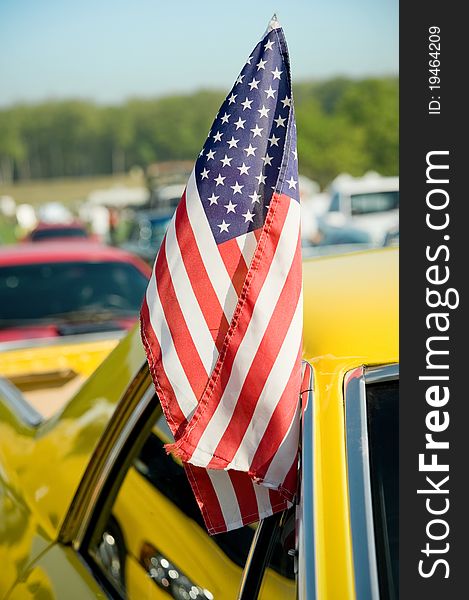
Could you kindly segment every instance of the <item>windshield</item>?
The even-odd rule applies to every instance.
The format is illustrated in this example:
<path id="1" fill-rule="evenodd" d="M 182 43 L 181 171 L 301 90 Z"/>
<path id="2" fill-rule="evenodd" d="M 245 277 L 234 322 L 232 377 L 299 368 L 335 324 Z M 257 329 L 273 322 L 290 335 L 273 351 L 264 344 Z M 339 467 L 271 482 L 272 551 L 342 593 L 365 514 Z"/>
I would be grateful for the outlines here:
<path id="1" fill-rule="evenodd" d="M 67 321 L 67 316 L 81 318 L 95 314 L 106 315 L 136 315 L 140 308 L 148 280 L 134 265 L 122 262 L 62 262 L 0 267 L 0 322 L 2 326 L 17 325 L 25 322 L 62 319 Z"/>
<path id="2" fill-rule="evenodd" d="M 383 212 L 393 210 L 397 210 L 399 207 L 399 191 L 388 191 L 384 192 L 380 192 L 357 194 L 351 196 L 351 209 L 352 215 L 359 215 Z"/>
<path id="3" fill-rule="evenodd" d="M 85 230 L 78 228 L 55 228 L 51 229 L 47 229 L 39 230 L 35 231 L 30 234 L 30 240 L 35 241 L 50 240 L 56 238 L 66 238 L 70 237 L 75 238 L 87 238 L 88 236 Z"/>
<path id="4" fill-rule="evenodd" d="M 398 580 L 399 489 L 398 470 L 399 454 L 398 450 L 399 390 L 398 380 L 389 382 L 367 385 L 368 431 L 369 435 L 371 480 L 375 532 L 378 562 L 379 579 L 383 597 L 393 599 L 398 597 Z"/>

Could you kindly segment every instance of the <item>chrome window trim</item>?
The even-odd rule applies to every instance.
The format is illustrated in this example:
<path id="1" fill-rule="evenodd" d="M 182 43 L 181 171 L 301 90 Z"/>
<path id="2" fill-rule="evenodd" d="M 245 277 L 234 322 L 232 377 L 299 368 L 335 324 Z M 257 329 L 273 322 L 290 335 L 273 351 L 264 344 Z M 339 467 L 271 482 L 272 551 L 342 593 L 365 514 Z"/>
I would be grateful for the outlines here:
<path id="1" fill-rule="evenodd" d="M 397 380 L 399 376 L 399 364 L 390 364 L 373 367 L 360 367 L 347 373 L 344 382 L 347 463 L 348 469 L 349 502 L 356 597 L 362 600 L 376 600 L 380 598 L 373 516 L 367 421 L 366 384 Z"/>
<path id="2" fill-rule="evenodd" d="M 299 502 L 297 507 L 298 515 L 298 536 L 297 541 L 298 563 L 298 600 L 315 600 L 317 596 L 315 521 L 314 516 L 314 446 L 315 429 L 314 408 L 314 374 L 311 366 L 311 376 L 309 389 L 302 391 L 302 402 L 306 401 L 302 418 L 302 437 L 301 460 L 301 482 Z"/>
<path id="3" fill-rule="evenodd" d="M 381 366 L 369 367 L 365 368 L 364 377 L 365 375 L 365 383 L 368 384 L 377 382 L 382 383 L 399 379 L 399 363 Z"/>
<path id="4" fill-rule="evenodd" d="M 35 410 L 33 406 L 29 404 L 22 394 L 20 390 L 17 388 L 5 378 L 0 377 L 0 395 L 4 403 L 27 425 L 32 428 L 36 428 L 43 422 L 43 418 L 41 414 Z"/>
<path id="5" fill-rule="evenodd" d="M 73 547 L 78 551 L 82 544 L 92 518 L 99 499 L 107 480 L 125 445 L 135 427 L 141 418 L 145 410 L 155 395 L 154 385 L 150 384 L 144 392 L 123 426 L 108 455 L 99 473 L 83 514 L 79 525 L 73 540 Z"/>

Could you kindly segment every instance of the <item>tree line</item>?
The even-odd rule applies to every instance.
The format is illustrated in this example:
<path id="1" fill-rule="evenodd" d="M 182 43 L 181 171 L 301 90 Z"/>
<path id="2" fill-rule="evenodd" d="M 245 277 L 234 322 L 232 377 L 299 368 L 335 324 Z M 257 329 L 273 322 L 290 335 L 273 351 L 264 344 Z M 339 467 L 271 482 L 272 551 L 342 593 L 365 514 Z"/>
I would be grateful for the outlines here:
<path id="1" fill-rule="evenodd" d="M 19 104 L 0 110 L 0 183 L 33 179 L 120 173 L 134 166 L 144 167 L 157 161 L 195 159 L 224 96 L 218 91 L 200 91 L 192 94 L 172 96 L 155 99 L 133 99 L 117 106 L 104 106 L 81 100 L 48 101 L 33 105 Z M 298 83 L 294 88 L 300 172 L 324 185 L 341 172 L 359 175 L 370 169 L 385 175 L 398 174 L 398 80 L 394 78 L 369 78 L 361 80 L 336 78 L 327 81 Z"/>

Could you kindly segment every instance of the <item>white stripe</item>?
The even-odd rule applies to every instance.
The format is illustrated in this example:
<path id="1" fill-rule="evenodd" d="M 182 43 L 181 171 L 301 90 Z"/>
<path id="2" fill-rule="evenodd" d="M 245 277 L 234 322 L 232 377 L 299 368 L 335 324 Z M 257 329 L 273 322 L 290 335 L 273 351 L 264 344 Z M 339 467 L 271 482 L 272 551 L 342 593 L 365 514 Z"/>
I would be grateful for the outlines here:
<path id="1" fill-rule="evenodd" d="M 257 246 L 257 241 L 256 236 L 254 232 L 249 232 L 236 238 L 235 238 L 248 268 L 249 268 L 251 261 Z"/>
<path id="2" fill-rule="evenodd" d="M 228 468 L 249 471 L 255 454 L 280 398 L 286 387 L 292 372 L 296 365 L 297 355 L 301 345 L 302 323 L 302 300 L 300 296 L 293 318 L 272 369 L 257 402 L 250 424 L 239 447 Z"/>
<path id="3" fill-rule="evenodd" d="M 263 486 L 257 484 L 253 484 L 257 502 L 259 517 L 261 519 L 271 515 L 273 512 L 271 503 L 270 498 L 269 489 Z"/>
<path id="4" fill-rule="evenodd" d="M 176 352 L 170 331 L 167 324 L 161 304 L 160 299 L 156 285 L 156 280 L 154 271 L 148 285 L 146 296 L 149 311 L 151 326 L 156 337 L 161 347 L 163 368 L 174 390 L 175 396 L 183 414 L 188 419 L 195 409 L 197 405 L 197 399 L 192 389 Z"/>
<path id="5" fill-rule="evenodd" d="M 222 259 L 208 222 L 198 191 L 195 179 L 194 171 L 192 171 L 186 190 L 186 208 L 189 220 L 191 224 L 192 230 L 209 278 L 220 303 L 224 310 L 227 321 L 230 322 L 238 300 L 237 294 L 233 286 Z"/>
<path id="6" fill-rule="evenodd" d="M 265 483 L 275 485 L 278 483 L 283 483 L 293 463 L 296 459 L 298 451 L 299 439 L 300 415 L 300 406 L 298 401 L 297 409 L 289 429 L 286 434 L 267 471 L 265 477 Z"/>
<path id="7" fill-rule="evenodd" d="M 299 204 L 295 201 L 291 200 L 286 218 L 270 268 L 253 310 L 253 313 L 245 334 L 238 348 L 231 373 L 220 402 L 205 429 L 189 462 L 197 466 L 205 467 L 209 462 L 230 421 L 242 387 L 251 366 L 261 340 L 269 323 L 281 292 L 283 288 L 295 255 L 298 237 L 300 213 Z"/>
<path id="8" fill-rule="evenodd" d="M 183 314 L 185 322 L 190 333 L 191 337 L 206 371 L 207 377 L 211 374 L 219 354 L 213 339 L 191 285 L 181 254 L 176 235 L 175 224 L 175 219 L 172 219 L 168 228 L 165 242 L 166 258 L 173 285 L 179 305 Z"/>
<path id="9" fill-rule="evenodd" d="M 207 473 L 211 481 L 218 499 L 225 523 L 230 528 L 234 528 L 243 524 L 240 509 L 233 485 L 228 473 L 222 470 L 214 470 L 208 469 Z"/>

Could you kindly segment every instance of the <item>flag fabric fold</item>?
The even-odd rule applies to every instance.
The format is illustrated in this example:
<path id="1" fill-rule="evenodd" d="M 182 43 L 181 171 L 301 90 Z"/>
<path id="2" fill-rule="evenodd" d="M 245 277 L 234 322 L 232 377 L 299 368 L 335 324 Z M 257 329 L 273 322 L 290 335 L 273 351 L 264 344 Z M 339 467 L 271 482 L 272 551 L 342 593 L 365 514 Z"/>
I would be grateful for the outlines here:
<path id="1" fill-rule="evenodd" d="M 157 394 L 175 441 L 167 448 L 181 458 L 210 534 L 234 529 L 284 509 L 293 501 L 296 488 L 300 406 L 302 327 L 302 294 L 300 220 L 296 136 L 289 59 L 283 31 L 274 18 L 261 41 L 257 44 L 220 109 L 200 153 L 156 259 L 141 311 L 141 333 Z"/>

